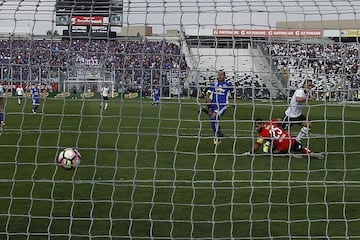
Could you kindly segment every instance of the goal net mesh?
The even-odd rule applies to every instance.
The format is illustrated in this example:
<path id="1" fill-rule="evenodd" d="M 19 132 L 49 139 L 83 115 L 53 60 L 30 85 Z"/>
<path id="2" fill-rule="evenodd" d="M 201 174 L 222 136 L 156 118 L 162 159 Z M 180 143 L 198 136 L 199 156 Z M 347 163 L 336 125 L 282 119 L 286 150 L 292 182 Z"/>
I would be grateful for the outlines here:
<path id="1" fill-rule="evenodd" d="M 360 35 L 358 16 L 360 5 L 354 1 L 292 1 L 154 0 L 110 1 L 0 0 L 0 93 L 5 105 L 0 107 L 5 119 L 0 134 L 0 239 L 280 239 L 360 239 L 359 185 L 360 153 L 359 89 Z M 312 122 L 310 135 L 301 139 L 302 145 L 322 154 L 323 160 L 306 155 L 278 155 L 263 153 L 262 148 L 250 156 L 241 155 L 254 145 L 258 136 L 254 128 L 255 119 L 269 120 L 283 117 L 292 93 L 307 79 L 313 80 L 312 94 L 317 98 L 306 103 L 302 113 Z M 219 69 L 225 71 L 227 81 L 234 86 L 235 98 L 230 97 L 227 110 L 219 121 L 224 137 L 215 145 L 210 116 L 202 110 L 208 108 L 204 95 L 211 81 L 216 81 Z M 60 169 L 57 159 L 61 149 L 75 146 L 82 155 L 80 166 L 70 170 Z M 40 105 L 34 114 L 31 89 L 37 82 L 41 90 Z M 103 87 L 109 87 L 109 100 L 103 100 Z M 294 125 L 289 130 L 295 137 L 300 130 L 300 126 Z M 26 91 L 21 99 L 17 94 L 18 86 Z M 155 89 L 160 95 L 159 103 L 153 100 Z"/>

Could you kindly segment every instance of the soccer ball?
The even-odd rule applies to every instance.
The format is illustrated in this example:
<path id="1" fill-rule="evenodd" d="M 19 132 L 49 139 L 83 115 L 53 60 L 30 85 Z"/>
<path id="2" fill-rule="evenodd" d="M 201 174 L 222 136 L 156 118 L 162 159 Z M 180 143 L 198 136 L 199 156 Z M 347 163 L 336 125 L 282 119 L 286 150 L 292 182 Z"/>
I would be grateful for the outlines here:
<path id="1" fill-rule="evenodd" d="M 81 161 L 81 155 L 77 149 L 75 148 L 66 148 L 62 150 L 58 156 L 58 163 L 63 169 L 67 170 L 75 168 L 79 166 Z"/>

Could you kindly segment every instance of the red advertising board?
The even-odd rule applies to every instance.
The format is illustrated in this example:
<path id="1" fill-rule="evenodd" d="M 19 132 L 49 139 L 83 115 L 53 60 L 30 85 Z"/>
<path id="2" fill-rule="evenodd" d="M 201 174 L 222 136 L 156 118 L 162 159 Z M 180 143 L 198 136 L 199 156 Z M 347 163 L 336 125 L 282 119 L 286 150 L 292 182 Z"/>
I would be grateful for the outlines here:
<path id="1" fill-rule="evenodd" d="M 315 29 L 281 30 L 264 30 L 258 29 L 260 30 L 238 29 L 213 29 L 213 35 L 216 36 L 224 36 L 245 37 L 322 37 L 323 35 L 323 30 L 319 29 Z"/>
<path id="2" fill-rule="evenodd" d="M 98 16 L 90 16 L 92 17 L 86 16 L 73 16 L 72 15 L 71 20 L 72 25 L 77 26 L 90 26 L 88 25 L 97 26 L 104 26 L 109 24 L 109 22 L 108 17 Z"/>

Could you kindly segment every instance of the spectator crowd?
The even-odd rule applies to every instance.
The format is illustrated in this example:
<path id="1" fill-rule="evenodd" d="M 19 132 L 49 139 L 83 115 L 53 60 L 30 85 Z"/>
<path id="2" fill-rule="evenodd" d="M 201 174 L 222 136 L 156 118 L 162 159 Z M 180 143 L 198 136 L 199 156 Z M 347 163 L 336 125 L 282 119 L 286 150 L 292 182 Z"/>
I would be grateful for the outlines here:
<path id="1" fill-rule="evenodd" d="M 185 78 L 188 68 L 185 58 L 180 49 L 179 43 L 163 40 L 150 40 L 146 38 L 109 41 L 89 39 L 55 40 L 43 39 L 39 40 L 31 39 L 0 39 L 0 80 L 5 88 L 14 89 L 19 85 L 27 85 L 33 82 L 39 82 L 45 91 L 58 91 L 58 81 L 68 78 L 72 71 L 82 66 L 98 67 L 114 73 L 114 79 L 119 88 L 130 92 L 143 91 L 145 95 L 151 92 L 151 86 L 156 85 L 169 86 L 170 74 L 171 70 L 175 69 L 180 72 L 179 76 Z M 360 82 L 360 43 L 329 43 L 271 42 L 267 47 L 271 61 L 278 71 L 284 74 L 289 82 L 289 87 L 297 85 L 304 79 L 312 79 L 320 97 L 328 96 L 329 92 L 336 94 L 338 98 L 348 98 L 354 94 L 358 94 Z M 243 84 L 241 95 L 251 97 L 251 93 L 246 88 L 247 84 Z M 247 83 L 249 77 L 245 76 L 240 82 Z M 168 90 L 163 88 L 163 93 Z M 266 94 L 262 92 L 259 96 Z"/>
<path id="2" fill-rule="evenodd" d="M 302 81 L 306 79 L 310 79 L 314 81 L 315 89 L 318 93 L 320 98 L 328 98 L 329 96 L 337 100 L 357 98 L 360 81 L 360 60 L 359 56 L 360 52 L 360 44 L 356 42 L 354 43 L 313 43 L 313 44 L 297 42 L 288 42 L 284 43 L 272 43 L 267 46 L 273 63 L 277 68 L 278 71 L 286 75 L 289 85 L 296 87 Z"/>
<path id="3" fill-rule="evenodd" d="M 176 43 L 163 40 L 157 40 L 151 41 L 144 38 L 140 40 L 117 40 L 113 41 L 101 40 L 76 39 L 70 40 L 36 40 L 0 39 L 0 79 L 4 85 L 15 85 L 33 82 L 39 82 L 50 88 L 61 79 L 65 79 L 73 70 L 85 65 L 106 69 L 109 71 L 113 70 L 116 83 L 125 85 L 129 88 L 136 88 L 153 84 L 157 84 L 168 85 L 168 77 L 167 70 L 176 69 L 182 72 L 186 72 L 187 65 L 180 51 L 180 46 Z"/>

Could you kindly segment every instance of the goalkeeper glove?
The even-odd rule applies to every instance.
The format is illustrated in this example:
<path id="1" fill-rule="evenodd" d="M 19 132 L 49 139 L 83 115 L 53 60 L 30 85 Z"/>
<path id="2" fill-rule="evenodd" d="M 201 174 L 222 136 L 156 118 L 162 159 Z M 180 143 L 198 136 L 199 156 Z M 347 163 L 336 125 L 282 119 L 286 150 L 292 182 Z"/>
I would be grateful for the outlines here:
<path id="1" fill-rule="evenodd" d="M 269 148 L 271 143 L 269 142 L 271 141 L 266 141 L 263 145 L 263 152 L 265 153 L 269 153 Z"/>

